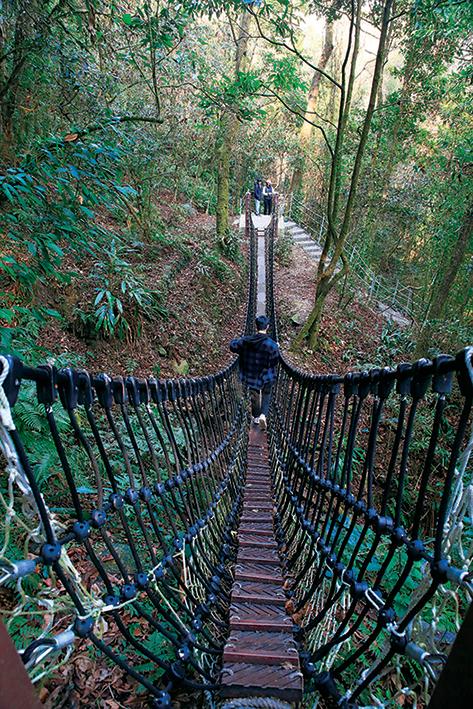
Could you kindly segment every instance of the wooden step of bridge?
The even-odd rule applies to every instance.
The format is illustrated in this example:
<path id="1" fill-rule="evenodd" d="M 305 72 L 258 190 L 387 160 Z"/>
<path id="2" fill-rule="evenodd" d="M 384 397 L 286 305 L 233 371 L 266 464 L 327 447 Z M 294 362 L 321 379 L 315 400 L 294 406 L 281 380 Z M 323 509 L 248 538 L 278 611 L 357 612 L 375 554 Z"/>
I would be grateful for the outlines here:
<path id="1" fill-rule="evenodd" d="M 286 610 L 287 600 L 283 589 L 284 581 L 273 525 L 274 504 L 269 466 L 266 434 L 252 426 L 249 437 L 248 456 L 248 470 L 238 533 L 239 547 L 235 566 L 229 618 L 230 633 L 224 649 L 221 679 L 221 696 L 227 698 L 265 697 L 296 703 L 302 701 L 303 681 L 296 644 L 293 638 L 293 622 Z"/>

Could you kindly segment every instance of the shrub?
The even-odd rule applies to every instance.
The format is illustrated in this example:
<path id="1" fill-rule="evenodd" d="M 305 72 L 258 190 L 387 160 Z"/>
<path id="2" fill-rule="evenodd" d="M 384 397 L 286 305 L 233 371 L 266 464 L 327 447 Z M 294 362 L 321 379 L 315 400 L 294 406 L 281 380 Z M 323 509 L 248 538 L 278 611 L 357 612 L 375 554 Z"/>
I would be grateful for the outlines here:
<path id="1" fill-rule="evenodd" d="M 92 310 L 76 307 L 74 311 L 73 331 L 82 336 L 89 337 L 94 333 L 106 340 L 116 336 L 122 339 L 135 339 L 140 333 L 143 319 L 151 320 L 156 317 L 166 315 L 166 310 L 161 304 L 161 293 L 147 287 L 141 274 L 137 272 L 125 257 L 133 252 L 132 248 L 119 245 L 113 240 L 109 250 L 100 261 L 96 261 L 91 278 L 95 285 L 95 298 L 92 305 Z"/>
<path id="2" fill-rule="evenodd" d="M 215 276 L 218 280 L 222 282 L 227 278 L 231 276 L 231 270 L 228 265 L 224 262 L 216 249 L 205 246 L 202 249 L 196 266 L 198 273 L 208 278 Z"/>
<path id="3" fill-rule="evenodd" d="M 290 236 L 284 233 L 279 236 L 275 242 L 274 255 L 276 262 L 282 266 L 289 266 L 292 262 L 292 240 Z"/>

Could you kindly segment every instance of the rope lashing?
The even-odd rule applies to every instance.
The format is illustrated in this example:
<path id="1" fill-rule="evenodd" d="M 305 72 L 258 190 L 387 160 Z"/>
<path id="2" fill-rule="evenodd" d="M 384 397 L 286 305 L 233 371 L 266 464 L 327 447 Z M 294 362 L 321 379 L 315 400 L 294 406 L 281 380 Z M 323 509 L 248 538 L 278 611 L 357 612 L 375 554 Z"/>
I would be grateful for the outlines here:
<path id="1" fill-rule="evenodd" d="M 222 632 L 228 562 L 233 552 L 230 534 L 237 511 L 240 494 L 246 423 L 241 400 L 223 393 L 222 388 L 235 379 L 235 369 L 234 365 L 214 379 L 198 381 L 189 389 L 186 384 L 173 383 L 158 390 L 152 381 L 149 387 L 156 400 L 156 407 L 151 407 L 146 387 L 134 380 L 112 382 L 98 378 L 94 381 L 81 373 L 48 371 L 47 376 L 55 379 L 58 392 L 78 441 L 82 444 L 98 493 L 96 509 L 85 509 L 73 475 L 67 441 L 60 435 L 56 417 L 56 400 L 45 399 L 46 415 L 76 514 L 64 535 L 41 552 L 28 570 L 32 573 L 36 564 L 50 566 L 65 586 L 76 608 L 77 617 L 72 630 L 80 637 L 87 637 L 156 695 L 160 693 L 95 634 L 94 628 L 107 615 L 134 649 L 141 652 L 168 673 L 172 682 L 179 678 L 184 664 L 201 674 L 205 684 L 211 682 L 211 676 L 198 659 L 200 653 L 214 654 L 218 647 L 213 639 Z M 69 577 L 59 565 L 59 558 L 68 556 L 71 542 L 82 544 L 103 585 L 105 595 L 91 604 L 84 594 L 80 578 Z M 121 620 L 120 611 L 130 606 L 175 648 L 176 660 L 168 664 L 135 640 Z M 161 461 L 155 456 L 153 466 L 156 477 L 151 481 L 144 456 L 152 456 L 151 437 L 153 429 L 161 446 L 165 435 L 175 452 L 168 471 L 161 470 Z M 175 419 L 186 442 L 202 459 L 184 468 L 176 452 L 180 444 L 175 437 Z M 129 488 L 122 487 L 107 450 L 113 441 L 123 454 L 123 470 L 127 472 Z M 133 573 L 122 557 L 115 535 L 121 528 L 136 569 Z M 52 643 L 43 640 L 33 647 L 35 665 L 50 654 Z M 96 545 L 111 556 L 116 571 L 112 575 L 102 561 Z M 186 580 L 181 576 L 179 559 L 184 548 L 188 551 Z M 48 385 L 43 369 L 31 374 L 51 393 L 56 387 Z M 109 434 L 102 432 L 98 426 L 101 420 L 109 422 Z M 19 562 L 10 565 L 9 576 L 18 575 Z M 203 422 L 202 409 L 211 418 L 210 428 Z M 171 539 L 165 537 L 163 524 L 174 531 Z M 144 404 L 149 420 L 146 424 L 140 409 Z M 135 534 L 130 533 L 133 517 L 137 525 Z M 122 583 L 116 586 L 115 573 L 122 577 Z M 83 428 L 84 422 L 89 423 L 89 434 Z M 97 448 L 96 453 L 90 442 L 94 438 Z M 143 540 L 138 548 L 136 534 Z M 117 406 L 122 420 L 116 418 Z M 140 430 L 144 438 L 137 442 Z M 133 459 L 127 449 L 130 443 Z"/>

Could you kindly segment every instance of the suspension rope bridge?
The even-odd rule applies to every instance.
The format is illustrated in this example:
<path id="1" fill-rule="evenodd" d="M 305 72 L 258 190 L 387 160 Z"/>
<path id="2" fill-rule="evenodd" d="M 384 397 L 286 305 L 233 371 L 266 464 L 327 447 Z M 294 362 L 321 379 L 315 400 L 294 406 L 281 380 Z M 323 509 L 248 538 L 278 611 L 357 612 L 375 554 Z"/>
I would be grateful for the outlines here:
<path id="1" fill-rule="evenodd" d="M 0 505 L 0 582 L 11 595 L 11 607 L 2 613 L 6 627 L 13 636 L 20 620 L 23 628 L 18 654 L 10 650 L 7 635 L 0 633 L 4 672 L 0 690 L 11 708 L 36 705 L 23 666 L 34 683 L 69 659 L 79 643 L 86 643 L 124 670 L 143 706 L 171 707 L 183 694 L 200 697 L 186 706 L 285 707 L 308 701 L 307 706 L 447 706 L 442 697 L 472 693 L 471 682 L 460 670 L 471 635 L 471 618 L 473 535 L 473 491 L 470 458 L 473 447 L 473 351 L 470 347 L 457 355 L 344 375 L 311 375 L 297 369 L 282 355 L 266 434 L 251 426 L 235 360 L 217 374 L 196 378 L 164 380 L 115 377 L 43 364 L 32 368 L 10 355 L 0 357 Z M 249 279 L 245 332 L 252 332 L 255 314 L 265 308 L 277 339 L 273 278 L 273 245 L 278 232 L 276 215 L 265 229 L 253 224 L 247 199 L 245 226 L 249 247 Z M 24 400 L 36 400 L 41 434 L 51 442 L 55 475 L 41 485 L 41 459 L 17 414 Z"/>

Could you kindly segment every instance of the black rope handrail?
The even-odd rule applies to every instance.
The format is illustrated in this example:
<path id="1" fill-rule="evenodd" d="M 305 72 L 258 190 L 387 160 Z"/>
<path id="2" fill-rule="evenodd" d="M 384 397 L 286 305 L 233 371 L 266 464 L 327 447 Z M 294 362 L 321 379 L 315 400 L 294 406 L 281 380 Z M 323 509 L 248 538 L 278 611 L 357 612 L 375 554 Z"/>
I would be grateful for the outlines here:
<path id="1" fill-rule="evenodd" d="M 58 614 L 59 634 L 39 637 L 22 652 L 23 661 L 32 670 L 46 658 L 85 637 L 150 693 L 155 706 L 171 706 L 171 694 L 177 685 L 195 689 L 215 689 L 220 655 L 227 628 L 228 599 L 231 579 L 229 571 L 236 549 L 233 533 L 241 504 L 245 467 L 248 423 L 235 359 L 214 375 L 183 379 L 125 378 L 45 365 L 31 368 L 13 356 L 0 358 L 1 424 L 0 455 L 5 461 L 9 481 L 0 492 L 10 494 L 13 509 L 15 483 L 28 500 L 34 523 L 27 537 L 28 558 L 0 558 L 0 581 L 20 585 L 34 578 L 40 586 L 43 574 L 54 577 L 70 599 L 65 612 Z M 35 450 L 27 450 L 11 416 L 22 393 L 38 401 L 54 451 L 52 467 L 60 489 L 45 490 L 37 480 Z M 248 246 L 248 296 L 244 332 L 252 332 L 256 307 L 256 256 L 249 210 L 245 230 Z M 135 617 L 144 627 L 138 638 L 129 630 Z M 51 511 L 59 499 L 66 514 Z M 31 520 L 21 514 L 22 532 Z M 110 623 L 115 631 L 111 636 L 102 631 Z M 81 582 L 84 572 L 90 579 L 86 585 Z M 13 521 L 6 516 L 5 521 L 5 530 Z M 153 666 L 142 670 L 148 660 Z"/>
<path id="2" fill-rule="evenodd" d="M 277 493 L 280 538 L 285 541 L 289 594 L 300 625 L 298 635 L 308 683 L 337 706 L 358 706 L 358 701 L 370 702 L 376 683 L 397 656 L 414 659 L 433 685 L 447 657 L 423 640 L 416 643 L 412 627 L 423 612 L 428 616 L 440 588 L 447 583 L 456 588 L 465 611 L 472 594 L 472 575 L 452 546 L 445 547 L 453 497 L 458 508 L 463 474 L 473 443 L 472 412 L 473 390 L 473 348 L 467 348 L 453 357 L 445 355 L 409 364 L 338 375 L 316 375 L 300 370 L 282 354 L 269 427 L 272 463 Z M 277 338 L 278 328 L 275 304 L 273 265 L 277 223 L 274 218 L 266 234 L 266 298 L 273 336 Z M 406 609 L 399 606 L 401 591 L 416 578 L 419 594 Z M 389 700 L 384 686 L 377 696 Z M 384 651 L 373 652 L 379 643 L 386 645 Z"/>

